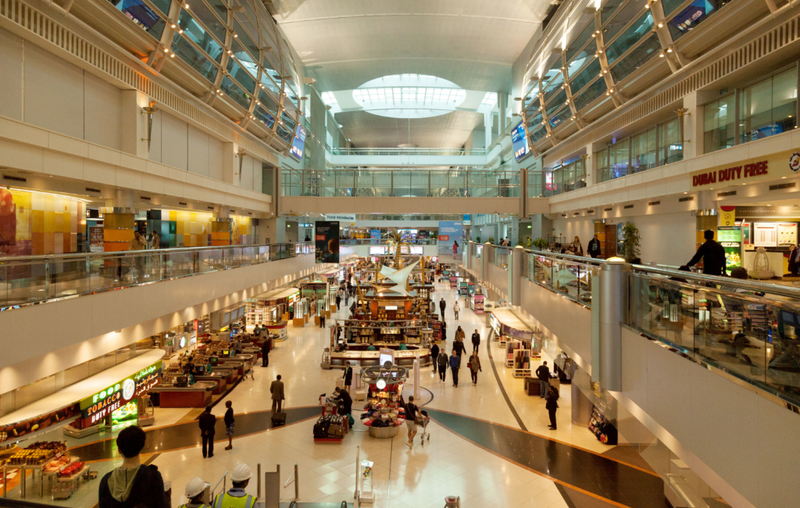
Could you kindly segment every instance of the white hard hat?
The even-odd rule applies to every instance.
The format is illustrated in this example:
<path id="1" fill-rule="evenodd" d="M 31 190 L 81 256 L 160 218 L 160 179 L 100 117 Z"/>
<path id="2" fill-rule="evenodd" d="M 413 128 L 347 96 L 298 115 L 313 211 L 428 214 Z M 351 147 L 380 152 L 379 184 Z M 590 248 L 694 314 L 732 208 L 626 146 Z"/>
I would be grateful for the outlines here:
<path id="1" fill-rule="evenodd" d="M 238 463 L 233 470 L 231 474 L 231 480 L 235 482 L 243 482 L 250 479 L 252 477 L 252 473 L 250 467 L 246 464 L 242 463 Z"/>
<path id="2" fill-rule="evenodd" d="M 188 482 L 185 489 L 185 494 L 187 498 L 192 498 L 202 493 L 208 484 L 200 478 L 196 477 Z"/>

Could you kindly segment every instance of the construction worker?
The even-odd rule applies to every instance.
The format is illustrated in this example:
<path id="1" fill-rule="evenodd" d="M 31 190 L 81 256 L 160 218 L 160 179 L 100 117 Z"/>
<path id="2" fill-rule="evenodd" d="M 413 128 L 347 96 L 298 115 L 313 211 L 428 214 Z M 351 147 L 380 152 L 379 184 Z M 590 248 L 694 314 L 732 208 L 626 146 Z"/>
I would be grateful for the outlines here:
<path id="1" fill-rule="evenodd" d="M 204 492 L 208 484 L 200 478 L 197 477 L 188 482 L 185 488 L 185 494 L 189 501 L 189 502 L 180 506 L 180 508 L 211 508 L 204 504 Z"/>
<path id="2" fill-rule="evenodd" d="M 254 508 L 256 500 L 254 496 L 246 494 L 245 490 L 252 475 L 251 468 L 247 465 L 242 463 L 238 463 L 233 470 L 230 476 L 232 483 L 232 488 L 226 493 L 219 494 L 214 501 L 214 508 Z"/>

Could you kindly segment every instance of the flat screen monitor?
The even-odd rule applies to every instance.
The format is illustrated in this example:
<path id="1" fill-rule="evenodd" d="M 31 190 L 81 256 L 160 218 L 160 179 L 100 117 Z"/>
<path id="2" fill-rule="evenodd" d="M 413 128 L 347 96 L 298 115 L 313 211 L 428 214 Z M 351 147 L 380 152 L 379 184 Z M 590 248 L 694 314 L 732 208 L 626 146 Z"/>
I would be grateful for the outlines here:
<path id="1" fill-rule="evenodd" d="M 512 145 L 514 152 L 515 159 L 518 161 L 528 155 L 529 151 L 528 141 L 524 124 L 521 121 L 512 131 Z"/>
<path id="2" fill-rule="evenodd" d="M 298 125 L 296 131 L 292 146 L 290 150 L 290 154 L 298 160 L 302 160 L 304 152 L 304 148 L 306 137 L 306 129 L 302 125 Z"/>
<path id="3" fill-rule="evenodd" d="M 230 312 L 228 312 L 224 314 L 222 323 L 220 324 L 223 326 L 228 325 L 226 324 L 230 323 L 230 319 L 231 317 Z"/>

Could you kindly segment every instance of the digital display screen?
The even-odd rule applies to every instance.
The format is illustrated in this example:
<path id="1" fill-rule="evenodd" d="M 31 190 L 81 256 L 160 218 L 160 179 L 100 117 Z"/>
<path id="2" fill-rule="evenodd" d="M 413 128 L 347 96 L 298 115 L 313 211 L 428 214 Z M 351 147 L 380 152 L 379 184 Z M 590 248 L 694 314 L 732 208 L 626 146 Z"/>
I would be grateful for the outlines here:
<path id="1" fill-rule="evenodd" d="M 307 133 L 305 128 L 301 125 L 298 125 L 296 131 L 295 137 L 290 150 L 291 155 L 299 160 L 302 160 L 304 152 L 304 147 Z"/>
<path id="2" fill-rule="evenodd" d="M 518 161 L 528 155 L 529 149 L 528 141 L 524 124 L 521 121 L 512 131 L 512 143 L 515 159 Z"/>

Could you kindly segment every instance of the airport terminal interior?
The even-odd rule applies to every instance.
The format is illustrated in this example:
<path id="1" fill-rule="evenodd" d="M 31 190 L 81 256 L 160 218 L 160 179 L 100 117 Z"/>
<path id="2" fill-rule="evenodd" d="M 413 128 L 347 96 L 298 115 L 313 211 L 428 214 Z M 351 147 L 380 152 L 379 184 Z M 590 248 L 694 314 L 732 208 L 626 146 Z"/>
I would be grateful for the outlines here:
<path id="1" fill-rule="evenodd" d="M 0 506 L 94 508 L 606 508 L 784 508 L 800 502 L 800 192 L 800 4 L 779 0 L 0 0 Z"/>

